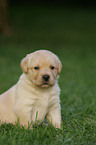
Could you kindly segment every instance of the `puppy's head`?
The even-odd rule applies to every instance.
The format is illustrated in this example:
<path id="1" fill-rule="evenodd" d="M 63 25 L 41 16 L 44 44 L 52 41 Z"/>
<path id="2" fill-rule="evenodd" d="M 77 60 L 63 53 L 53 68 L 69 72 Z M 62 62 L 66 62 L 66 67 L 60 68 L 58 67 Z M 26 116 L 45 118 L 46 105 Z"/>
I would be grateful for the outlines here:
<path id="1" fill-rule="evenodd" d="M 49 51 L 45 50 L 38 50 L 40 51 L 36 51 L 33 53 L 29 54 L 24 58 L 22 59 L 21 63 L 21 67 L 24 73 L 28 74 L 30 80 L 36 85 L 42 87 L 46 87 L 53 86 L 58 78 L 59 73 L 60 74 L 62 67 L 61 63 L 59 59 L 56 55 Z"/>

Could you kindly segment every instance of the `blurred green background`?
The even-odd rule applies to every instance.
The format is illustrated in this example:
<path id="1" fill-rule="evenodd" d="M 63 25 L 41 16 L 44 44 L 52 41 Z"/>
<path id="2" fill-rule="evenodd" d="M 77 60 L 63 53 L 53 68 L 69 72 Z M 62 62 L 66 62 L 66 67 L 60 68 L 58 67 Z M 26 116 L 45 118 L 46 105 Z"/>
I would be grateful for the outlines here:
<path id="1" fill-rule="evenodd" d="M 9 15 L 9 25 L 11 29 L 12 34 L 9 36 L 3 35 L 5 34 L 0 34 L 0 94 L 11 86 L 17 81 L 19 77 L 22 72 L 19 65 L 22 58 L 27 54 L 39 49 L 47 49 L 57 54 L 61 60 L 62 64 L 63 64 L 63 68 L 60 79 L 60 83 L 63 91 L 65 85 L 66 88 L 66 83 L 70 83 L 72 81 L 76 82 L 78 80 L 83 81 L 83 79 L 87 81 L 92 83 L 92 81 L 96 80 L 95 76 L 96 72 L 96 11 L 95 7 L 84 6 L 64 5 L 46 5 L 26 4 L 12 3 L 14 4 L 9 3 L 8 13 Z M 69 89 L 70 91 L 70 86 Z"/>
<path id="2" fill-rule="evenodd" d="M 19 65 L 22 58 L 27 54 L 39 49 L 47 49 L 57 54 L 61 60 L 63 65 L 63 69 L 60 77 L 62 86 L 64 89 L 64 84 L 66 80 L 70 83 L 70 79 L 73 79 L 75 82 L 79 77 L 79 73 L 82 80 L 82 76 L 85 69 L 85 78 L 88 74 L 87 80 L 94 80 L 95 78 L 94 74 L 96 73 L 96 40 L 96 11 L 94 7 L 75 6 L 61 5 L 39 5 L 33 4 L 28 5 L 24 5 L 16 3 L 14 4 L 10 4 L 8 9 L 9 19 L 9 25 L 11 29 L 12 33 L 9 37 L 3 34 L 0 34 L 0 83 L 0 94 L 7 89 L 17 81 L 22 71 L 21 70 Z M 78 76 L 76 77 L 77 73 Z"/>

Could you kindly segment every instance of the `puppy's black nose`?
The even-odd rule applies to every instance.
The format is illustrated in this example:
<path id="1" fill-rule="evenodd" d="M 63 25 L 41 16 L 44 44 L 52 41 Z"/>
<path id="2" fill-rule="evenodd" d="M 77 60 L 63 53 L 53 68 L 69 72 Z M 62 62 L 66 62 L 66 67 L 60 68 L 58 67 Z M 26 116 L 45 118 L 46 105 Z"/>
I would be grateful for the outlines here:
<path id="1" fill-rule="evenodd" d="M 46 81 L 48 81 L 50 77 L 48 76 L 50 75 L 43 75 L 43 79 Z"/>

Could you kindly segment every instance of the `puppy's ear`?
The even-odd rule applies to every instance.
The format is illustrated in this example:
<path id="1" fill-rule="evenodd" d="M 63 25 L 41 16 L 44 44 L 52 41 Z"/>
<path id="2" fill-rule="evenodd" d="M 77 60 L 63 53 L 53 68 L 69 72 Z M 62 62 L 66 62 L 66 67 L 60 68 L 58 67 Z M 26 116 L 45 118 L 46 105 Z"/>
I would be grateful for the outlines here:
<path id="1" fill-rule="evenodd" d="M 58 57 L 58 73 L 59 75 L 62 69 L 62 65 L 60 60 L 59 59 Z"/>
<path id="2" fill-rule="evenodd" d="M 20 65 L 23 72 L 26 73 L 28 72 L 28 57 L 27 56 L 21 60 L 21 64 Z"/>

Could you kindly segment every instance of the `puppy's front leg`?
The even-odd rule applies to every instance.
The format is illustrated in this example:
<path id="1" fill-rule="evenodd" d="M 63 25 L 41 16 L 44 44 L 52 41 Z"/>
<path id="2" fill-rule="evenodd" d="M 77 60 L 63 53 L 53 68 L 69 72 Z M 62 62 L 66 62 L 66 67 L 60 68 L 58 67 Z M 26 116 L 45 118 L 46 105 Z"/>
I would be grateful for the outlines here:
<path id="1" fill-rule="evenodd" d="M 49 110 L 47 116 L 47 121 L 51 123 L 55 128 L 59 128 L 60 130 L 61 120 L 61 115 L 60 106 L 58 103 L 58 106 L 56 105 L 57 106 L 53 105 Z"/>
<path id="2" fill-rule="evenodd" d="M 33 123 L 38 122 L 42 122 L 44 120 L 46 113 L 46 109 L 42 107 L 38 107 L 34 108 L 34 109 L 32 113 L 32 121 Z"/>

